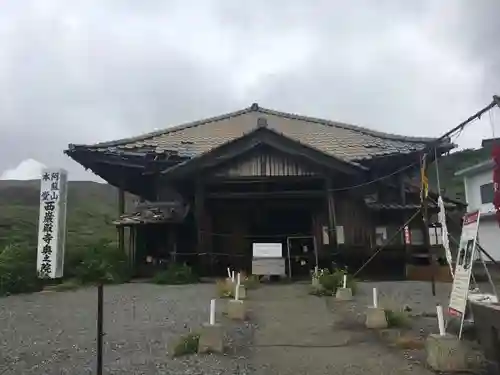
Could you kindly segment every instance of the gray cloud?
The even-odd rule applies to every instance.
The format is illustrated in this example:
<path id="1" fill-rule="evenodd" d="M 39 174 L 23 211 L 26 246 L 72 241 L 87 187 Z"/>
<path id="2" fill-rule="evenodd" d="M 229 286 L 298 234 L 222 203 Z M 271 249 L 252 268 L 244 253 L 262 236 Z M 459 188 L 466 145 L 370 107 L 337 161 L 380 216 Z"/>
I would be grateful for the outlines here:
<path id="1" fill-rule="evenodd" d="M 62 0 L 17 2 L 5 0 L 0 17 L 0 173 L 30 158 L 47 165 L 68 167 L 74 178 L 89 178 L 80 168 L 61 153 L 68 143 L 90 143 L 133 135 L 179 123 L 236 109 L 257 101 L 264 106 L 366 125 L 382 130 L 415 135 L 438 135 L 487 103 L 500 86 L 499 70 L 500 52 L 495 47 L 500 28 L 500 3 L 493 0 L 473 2 L 448 0 L 440 2 L 361 1 L 356 7 L 327 0 L 274 2 L 260 0 L 251 2 L 203 1 L 89 1 L 70 4 Z M 481 125 L 481 131 L 467 132 L 459 139 L 464 146 L 477 144 L 481 137 L 490 136 L 488 127 Z"/>

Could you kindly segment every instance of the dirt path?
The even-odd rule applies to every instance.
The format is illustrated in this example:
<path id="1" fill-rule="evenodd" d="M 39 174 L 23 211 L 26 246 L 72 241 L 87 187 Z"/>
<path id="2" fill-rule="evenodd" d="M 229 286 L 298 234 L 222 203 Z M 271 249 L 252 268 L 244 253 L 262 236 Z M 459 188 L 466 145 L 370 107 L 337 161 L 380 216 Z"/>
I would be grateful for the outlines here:
<path id="1" fill-rule="evenodd" d="M 339 310 L 339 316 L 329 310 L 325 299 L 309 296 L 307 285 L 265 286 L 252 292 L 249 303 L 252 313 L 252 320 L 257 324 L 254 336 L 253 362 L 256 374 L 294 375 L 303 374 L 314 375 L 335 374 L 356 375 L 397 374 L 430 375 L 430 372 L 407 361 L 400 355 L 392 352 L 374 340 L 372 335 L 365 330 L 351 329 L 337 322 L 343 314 Z"/>

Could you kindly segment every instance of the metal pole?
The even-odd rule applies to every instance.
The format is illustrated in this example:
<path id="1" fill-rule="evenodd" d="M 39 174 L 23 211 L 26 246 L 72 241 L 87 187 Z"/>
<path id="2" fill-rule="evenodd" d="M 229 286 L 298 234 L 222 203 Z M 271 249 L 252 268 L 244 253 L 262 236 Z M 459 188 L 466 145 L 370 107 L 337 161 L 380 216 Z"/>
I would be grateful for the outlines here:
<path id="1" fill-rule="evenodd" d="M 288 258 L 289 276 L 290 281 L 292 278 L 292 271 L 290 253 L 291 242 L 289 237 L 287 237 L 287 252 Z"/>
<path id="2" fill-rule="evenodd" d="M 316 237 L 313 235 L 312 237 L 314 250 L 315 256 L 316 265 L 316 269 L 319 270 L 319 259 L 317 245 Z"/>
<path id="3" fill-rule="evenodd" d="M 103 371 L 103 285 L 101 282 L 98 286 L 97 322 L 97 368 L 96 375 L 102 375 Z"/>

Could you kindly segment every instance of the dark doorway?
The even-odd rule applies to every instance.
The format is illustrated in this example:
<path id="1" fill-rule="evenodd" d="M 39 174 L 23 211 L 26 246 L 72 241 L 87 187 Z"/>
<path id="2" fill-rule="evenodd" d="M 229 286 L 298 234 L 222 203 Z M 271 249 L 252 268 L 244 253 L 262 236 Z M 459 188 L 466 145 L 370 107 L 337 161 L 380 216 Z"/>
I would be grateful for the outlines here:
<path id="1" fill-rule="evenodd" d="M 283 251 L 282 255 L 286 260 L 287 275 L 291 275 L 295 278 L 308 276 L 310 271 L 309 268 L 314 267 L 315 263 L 314 241 L 312 235 L 312 220 L 311 207 L 303 205 L 286 204 L 285 202 L 263 202 L 255 207 L 249 215 L 251 242 L 266 242 L 281 243 Z M 291 256 L 288 260 L 288 246 L 291 245 Z"/>
<path id="2" fill-rule="evenodd" d="M 294 236 L 287 238 L 287 259 L 287 266 L 291 273 L 291 277 L 295 279 L 308 278 L 316 266 L 318 261 L 317 256 L 317 252 L 315 240 L 313 236 Z"/>
<path id="3" fill-rule="evenodd" d="M 312 218 L 310 208 L 302 206 L 298 206 L 282 204 L 272 204 L 272 202 L 260 202 L 255 204 L 253 211 L 250 218 L 250 233 L 255 236 L 270 238 L 279 238 L 283 241 L 286 241 L 286 237 L 306 235 L 310 235 L 312 227 Z"/>

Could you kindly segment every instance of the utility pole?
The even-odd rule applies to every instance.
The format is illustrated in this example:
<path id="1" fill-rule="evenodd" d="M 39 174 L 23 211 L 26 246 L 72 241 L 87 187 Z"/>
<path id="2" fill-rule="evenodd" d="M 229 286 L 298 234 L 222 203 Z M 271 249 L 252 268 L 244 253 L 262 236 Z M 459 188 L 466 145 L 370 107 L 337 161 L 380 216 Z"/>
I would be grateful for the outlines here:
<path id="1" fill-rule="evenodd" d="M 421 209 L 423 228 L 424 244 L 428 252 L 431 270 L 431 283 L 432 293 L 433 297 L 436 297 L 436 280 L 437 260 L 433 249 L 430 242 L 429 227 L 428 204 L 428 184 L 427 173 L 428 169 L 427 154 L 423 154 L 421 162 L 421 205 Z"/>
<path id="2" fill-rule="evenodd" d="M 425 155 L 430 153 L 433 147 L 438 147 L 440 142 L 457 131 L 461 130 L 468 124 L 474 120 L 480 118 L 485 113 L 497 106 L 500 108 L 500 97 L 496 95 L 493 95 L 493 99 L 491 103 L 443 135 L 439 138 L 428 144 L 426 153 L 424 153 L 422 163 L 422 179 L 427 179 L 427 168 L 428 164 L 425 160 Z M 428 198 L 424 191 L 422 191 L 422 215 L 424 227 L 424 242 L 425 246 L 428 250 L 430 258 L 431 274 L 431 285 L 433 297 L 436 297 L 436 272 L 438 268 L 438 261 L 434 249 L 431 248 L 429 230 L 428 203 Z M 437 194 L 441 195 L 440 190 Z"/>

